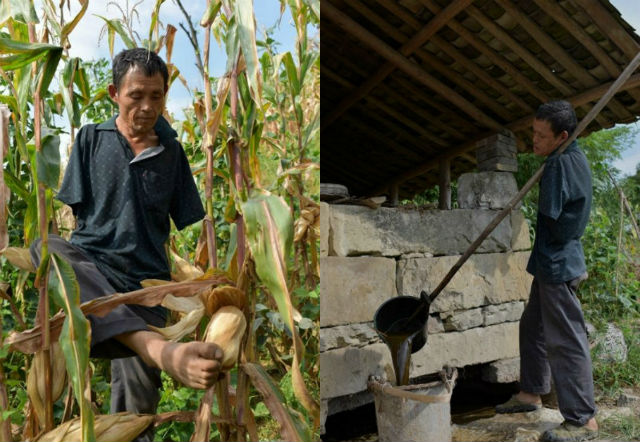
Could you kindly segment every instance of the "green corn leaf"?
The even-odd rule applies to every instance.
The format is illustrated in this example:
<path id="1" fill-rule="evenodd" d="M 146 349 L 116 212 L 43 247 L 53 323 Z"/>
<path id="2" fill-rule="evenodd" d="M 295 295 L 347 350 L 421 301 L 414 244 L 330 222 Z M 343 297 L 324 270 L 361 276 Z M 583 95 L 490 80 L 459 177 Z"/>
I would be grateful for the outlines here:
<path id="1" fill-rule="evenodd" d="M 151 22 L 150 24 L 148 37 L 148 41 L 151 42 L 153 41 L 153 32 L 156 26 L 158 19 L 160 8 L 162 4 L 166 0 L 156 0 L 156 1 L 151 18 Z M 155 49 L 151 46 L 148 47 L 149 51 Z"/>
<path id="2" fill-rule="evenodd" d="M 91 100 L 92 96 L 89 82 L 87 76 L 86 71 L 84 67 L 79 67 L 76 71 L 74 78 L 74 82 L 78 87 L 81 94 L 82 99 L 83 103 L 87 103 Z"/>
<path id="3" fill-rule="evenodd" d="M 8 105 L 12 113 L 18 113 L 19 111 L 17 101 L 15 97 L 8 95 L 0 95 L 0 103 L 2 103 Z"/>
<path id="4" fill-rule="evenodd" d="M 234 2 L 238 36 L 246 64 L 247 74 L 247 78 L 252 98 L 260 109 L 262 106 L 262 85 L 259 59 L 257 53 L 255 20 L 252 0 L 237 0 Z"/>
<path id="5" fill-rule="evenodd" d="M 137 47 L 137 45 L 126 32 L 121 21 L 116 19 L 111 20 L 99 15 L 95 15 L 105 21 L 109 31 L 110 42 L 109 43 L 110 47 L 110 51 L 113 55 L 113 36 L 116 32 L 121 38 L 126 47 L 130 49 Z"/>
<path id="6" fill-rule="evenodd" d="M 61 42 L 64 42 L 82 18 L 86 12 L 89 2 L 88 0 L 78 0 L 82 4 L 81 9 L 71 21 L 64 25 L 61 31 Z"/>
<path id="7" fill-rule="evenodd" d="M 201 19 L 200 24 L 202 27 L 206 27 L 210 25 L 214 22 L 216 16 L 222 6 L 222 2 L 219 0 L 209 0 L 205 11 Z"/>
<path id="8" fill-rule="evenodd" d="M 59 136 L 47 128 L 43 128 L 41 139 L 41 151 L 36 152 L 36 159 L 38 180 L 42 182 L 48 187 L 53 189 L 57 189 L 60 172 L 60 155 L 59 148 L 60 140 Z"/>
<path id="9" fill-rule="evenodd" d="M 283 55 L 282 61 L 285 67 L 285 71 L 287 76 L 289 89 L 292 97 L 297 97 L 300 93 L 300 82 L 298 76 L 296 65 L 290 52 L 288 52 Z"/>
<path id="10" fill-rule="evenodd" d="M 12 19 L 26 23 L 39 23 L 38 17 L 33 2 L 29 0 L 3 0 L 0 3 L 0 26 L 3 26 L 7 20 Z"/>
<path id="11" fill-rule="evenodd" d="M 271 415 L 280 425 L 280 432 L 282 440 L 291 441 L 311 441 L 312 437 L 311 432 L 307 425 L 294 413 L 287 407 L 285 398 L 277 385 L 269 375 L 260 365 L 253 363 L 244 363 L 241 367 L 249 377 L 254 387 L 259 391 L 263 398 L 265 404 L 269 410 Z"/>
<path id="12" fill-rule="evenodd" d="M 55 12 L 55 7 L 52 0 L 43 0 L 42 5 L 43 9 L 46 16 L 48 25 L 54 30 L 55 35 L 60 36 L 62 32 L 62 29 L 59 22 Z"/>
<path id="13" fill-rule="evenodd" d="M 53 77 L 57 69 L 58 64 L 62 55 L 62 47 L 55 47 L 50 50 L 47 53 L 42 66 L 39 66 L 38 91 L 42 92 L 42 91 L 46 92 Z"/>
<path id="14" fill-rule="evenodd" d="M 287 286 L 286 265 L 291 248 L 293 237 L 293 220 L 288 206 L 281 197 L 267 194 L 260 194 L 253 196 L 241 205 L 245 223 L 248 242 L 256 265 L 256 271 L 261 281 L 265 284 L 275 300 L 282 319 L 290 334 L 293 335 L 294 326 L 293 321 L 293 308 Z"/>
<path id="15" fill-rule="evenodd" d="M 79 286 L 74 271 L 70 264 L 56 254 L 51 254 L 50 262 L 49 294 L 58 307 L 62 308 L 66 316 L 59 339 L 65 358 L 68 374 L 71 381 L 76 399 L 80 406 L 82 433 L 82 441 L 96 441 L 93 429 L 94 418 L 89 397 L 85 394 L 88 380 L 87 372 L 89 360 L 91 328 L 89 322 L 85 317 L 80 308 L 80 299 Z"/>
<path id="16" fill-rule="evenodd" d="M 225 48 L 227 56 L 226 72 L 228 73 L 232 72 L 237 62 L 240 51 L 240 45 L 238 35 L 238 29 L 237 20 L 234 15 L 229 22 L 227 29 L 225 40 Z"/>
<path id="17" fill-rule="evenodd" d="M 18 195 L 21 199 L 26 200 L 29 198 L 29 192 L 22 182 L 17 178 L 16 178 L 14 174 L 8 170 L 4 170 L 3 176 L 5 183 L 14 194 Z"/>
<path id="18" fill-rule="evenodd" d="M 320 22 L 320 0 L 308 0 L 308 4 L 314 16 L 316 21 Z"/>
<path id="19" fill-rule="evenodd" d="M 32 96 L 32 90 L 31 71 L 30 67 L 25 67 L 14 72 L 14 88 L 15 86 L 17 91 L 18 99 L 19 115 L 27 115 L 27 107 L 30 96 Z"/>

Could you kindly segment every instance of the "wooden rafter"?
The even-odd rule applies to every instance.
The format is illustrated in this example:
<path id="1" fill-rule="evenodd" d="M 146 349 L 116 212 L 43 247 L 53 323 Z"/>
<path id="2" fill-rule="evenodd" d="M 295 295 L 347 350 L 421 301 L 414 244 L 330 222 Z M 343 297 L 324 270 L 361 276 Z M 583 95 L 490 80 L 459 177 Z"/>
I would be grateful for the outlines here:
<path id="1" fill-rule="evenodd" d="M 323 13 L 327 18 L 352 35 L 373 49 L 400 69 L 434 91 L 453 104 L 483 126 L 491 128 L 498 129 L 501 125 L 453 90 L 432 76 L 372 34 L 328 2 L 323 4 Z"/>
<path id="2" fill-rule="evenodd" d="M 389 180 L 389 182 L 400 184 L 408 180 L 425 173 L 437 167 L 441 160 L 452 159 L 475 148 L 477 142 L 496 133 L 494 132 L 486 132 L 476 137 L 472 140 L 431 159 L 424 163 Z M 613 82 L 609 82 L 568 99 L 574 107 L 597 100 L 600 97 L 605 94 Z M 515 121 L 505 126 L 510 130 L 514 132 L 530 127 L 536 114 L 533 114 Z M 640 73 L 630 77 L 619 90 L 619 92 L 640 86 Z M 372 193 L 373 195 L 385 192 L 388 184 L 375 188 Z"/>
<path id="3" fill-rule="evenodd" d="M 549 96 L 538 88 L 535 84 L 520 72 L 511 62 L 491 48 L 485 43 L 470 32 L 461 24 L 452 20 L 448 26 L 465 40 L 469 44 L 484 55 L 505 72 L 510 75 L 513 80 L 532 95 L 538 99 L 540 103 L 549 101 Z M 441 7 L 432 0 L 420 0 L 433 13 L 440 11 Z M 387 2 L 393 0 L 384 0 Z"/>
<path id="4" fill-rule="evenodd" d="M 432 20 L 417 34 L 400 48 L 398 56 L 402 57 L 412 53 L 423 44 L 453 17 L 470 4 L 474 0 L 454 0 L 450 5 Z M 351 106 L 369 93 L 374 87 L 385 79 L 395 68 L 400 67 L 396 62 L 391 62 L 386 64 L 382 67 L 355 91 L 347 97 L 332 111 L 326 116 L 321 124 L 321 130 L 323 130 L 331 124 Z M 337 15 L 341 15 L 345 17 L 353 23 L 355 23 L 339 11 L 327 1 L 323 5 L 323 9 L 328 8 L 332 13 L 335 22 Z M 365 30 L 366 34 L 372 35 Z"/>

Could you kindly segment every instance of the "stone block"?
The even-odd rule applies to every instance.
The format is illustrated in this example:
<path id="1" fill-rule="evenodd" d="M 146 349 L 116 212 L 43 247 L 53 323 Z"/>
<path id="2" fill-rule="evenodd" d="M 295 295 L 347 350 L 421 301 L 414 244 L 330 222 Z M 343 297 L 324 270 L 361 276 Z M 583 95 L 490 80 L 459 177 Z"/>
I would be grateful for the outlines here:
<path id="1" fill-rule="evenodd" d="M 483 318 L 484 319 L 483 323 L 485 326 L 505 322 L 510 322 L 519 321 L 524 310 L 524 302 L 520 301 L 506 303 L 495 305 L 489 305 L 482 308 Z"/>
<path id="2" fill-rule="evenodd" d="M 515 251 L 531 250 L 530 232 L 529 225 L 523 213 L 519 210 L 513 210 L 511 213 L 512 237 L 511 249 Z"/>
<path id="3" fill-rule="evenodd" d="M 320 406 L 320 434 L 322 435 L 326 433 L 325 425 L 328 414 L 328 401 L 326 400 L 322 400 Z"/>
<path id="4" fill-rule="evenodd" d="M 520 357 L 515 357 L 517 358 L 504 359 L 492 362 L 482 367 L 482 372 L 481 376 L 482 380 L 492 383 L 509 383 L 518 381 L 520 374 Z"/>
<path id="5" fill-rule="evenodd" d="M 484 321 L 482 308 L 474 308 L 474 309 L 458 311 L 452 311 L 441 314 L 443 321 L 444 327 L 446 331 L 461 331 L 476 327 L 482 326 Z"/>
<path id="6" fill-rule="evenodd" d="M 410 378 L 437 372 L 445 365 L 456 367 L 479 364 L 500 359 L 519 357 L 518 328 L 518 323 L 504 323 L 487 327 L 478 327 L 459 332 L 452 332 L 437 334 L 429 337 L 427 343 L 423 349 L 412 355 Z"/>
<path id="7" fill-rule="evenodd" d="M 445 365 L 456 367 L 489 362 L 501 359 L 518 357 L 518 323 L 504 323 L 487 327 L 475 328 L 460 332 L 441 333 L 429 336 L 424 348 L 412 355 L 410 377 L 413 378 L 438 372 Z M 367 381 L 370 375 L 382 376 L 394 380 L 391 356 L 388 347 L 381 342 L 363 347 L 346 347 L 320 353 L 320 387 L 321 399 L 329 399 L 361 392 L 367 390 Z"/>
<path id="8" fill-rule="evenodd" d="M 381 208 L 374 210 L 362 206 L 333 205 L 331 209 L 331 231 L 329 248 L 336 256 L 356 256 L 360 255 L 397 256 L 410 253 L 425 253 L 433 255 L 455 255 L 462 254 L 492 220 L 495 215 L 494 211 L 462 210 L 412 210 L 400 208 Z M 477 253 L 487 253 L 508 251 L 511 246 L 511 221 L 505 218 L 480 246 Z M 420 292 L 410 293 L 416 296 Z"/>
<path id="9" fill-rule="evenodd" d="M 367 390 L 367 381 L 370 375 L 380 376 L 389 379 L 394 379 L 392 360 L 389 348 L 385 344 L 380 343 L 358 348 L 352 346 L 320 353 L 320 394 L 322 399 L 329 399 L 335 397 L 347 395 Z"/>
<path id="10" fill-rule="evenodd" d="M 373 327 L 373 322 L 368 323 L 350 324 L 342 326 L 328 327 L 324 327 L 320 329 L 320 352 L 348 346 L 353 346 L 360 347 L 381 341 Z"/>
<path id="11" fill-rule="evenodd" d="M 499 132 L 493 135 L 485 138 L 476 143 L 477 150 L 487 146 L 492 146 L 497 143 L 501 143 L 509 145 L 516 147 L 516 143 L 515 136 L 509 129 L 504 129 Z"/>
<path id="12" fill-rule="evenodd" d="M 458 204 L 461 209 L 501 209 L 507 206 L 509 202 L 518 192 L 517 184 L 513 174 L 506 172 L 480 172 L 478 173 L 466 173 L 461 175 L 458 179 L 458 189 L 457 194 Z"/>
<path id="13" fill-rule="evenodd" d="M 444 325 L 442 320 L 439 315 L 430 315 L 427 322 L 427 331 L 429 335 L 437 333 L 441 333 L 445 331 Z"/>
<path id="14" fill-rule="evenodd" d="M 329 252 L 329 246 L 330 224 L 329 215 L 330 217 L 330 208 L 328 204 L 324 202 L 320 202 L 320 256 L 323 257 L 328 256 Z"/>
<path id="15" fill-rule="evenodd" d="M 381 303 L 396 295 L 395 282 L 396 263 L 394 259 L 375 257 L 329 257 L 320 258 L 320 271 L 321 277 L 320 286 L 322 302 L 320 304 L 320 323 L 322 327 L 327 326 L 366 322 L 372 321 L 375 311 Z"/>
<path id="16" fill-rule="evenodd" d="M 505 157 L 494 157 L 478 163 L 478 171 L 494 171 L 513 172 L 517 172 L 517 159 Z"/>
<path id="17" fill-rule="evenodd" d="M 482 162 L 488 159 L 499 157 L 512 158 L 516 158 L 517 154 L 517 147 L 515 142 L 504 142 L 500 141 L 492 145 L 484 146 L 476 149 L 476 156 L 477 162 Z"/>
<path id="18" fill-rule="evenodd" d="M 431 307 L 431 313 L 474 308 L 490 304 L 497 304 L 528 299 L 532 277 L 525 271 L 530 252 L 512 252 L 508 253 L 478 254 L 471 256 L 436 299 Z M 459 258 L 459 256 L 444 256 L 429 258 L 418 258 L 398 261 L 397 282 L 398 293 L 417 294 L 422 290 L 431 293 Z"/>
<path id="19" fill-rule="evenodd" d="M 640 397 L 634 394 L 633 390 L 629 389 L 622 391 L 617 400 L 615 404 L 619 407 L 631 406 L 640 402 Z"/>

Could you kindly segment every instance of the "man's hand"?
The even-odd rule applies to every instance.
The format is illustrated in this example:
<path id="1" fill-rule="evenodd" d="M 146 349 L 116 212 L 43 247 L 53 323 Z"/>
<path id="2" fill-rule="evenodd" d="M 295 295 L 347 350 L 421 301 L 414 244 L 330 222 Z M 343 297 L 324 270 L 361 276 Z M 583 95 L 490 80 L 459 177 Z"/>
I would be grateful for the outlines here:
<path id="1" fill-rule="evenodd" d="M 221 364 L 223 357 L 223 350 L 215 344 L 202 342 L 174 343 L 168 341 L 161 353 L 160 368 L 167 372 L 171 376 L 185 385 L 192 388 L 202 389 L 206 389 L 213 385 L 220 377 Z"/>

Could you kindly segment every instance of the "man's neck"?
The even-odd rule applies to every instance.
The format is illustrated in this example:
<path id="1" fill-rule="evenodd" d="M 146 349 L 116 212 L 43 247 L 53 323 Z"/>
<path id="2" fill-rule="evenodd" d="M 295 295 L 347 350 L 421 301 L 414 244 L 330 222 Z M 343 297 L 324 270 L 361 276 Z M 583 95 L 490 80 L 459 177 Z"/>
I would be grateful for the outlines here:
<path id="1" fill-rule="evenodd" d="M 159 144 L 159 140 L 155 130 L 151 129 L 151 130 L 143 133 L 134 131 L 120 120 L 119 115 L 115 122 L 118 130 L 125 138 L 129 144 L 133 152 L 136 156 L 149 147 L 157 146 Z"/>

